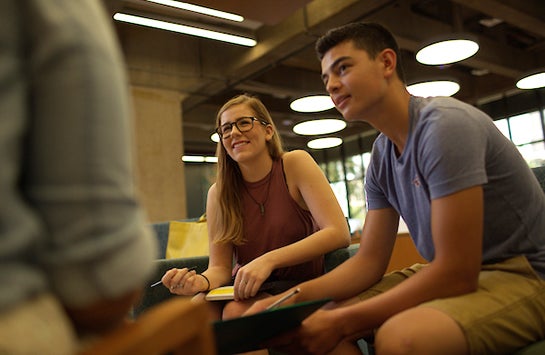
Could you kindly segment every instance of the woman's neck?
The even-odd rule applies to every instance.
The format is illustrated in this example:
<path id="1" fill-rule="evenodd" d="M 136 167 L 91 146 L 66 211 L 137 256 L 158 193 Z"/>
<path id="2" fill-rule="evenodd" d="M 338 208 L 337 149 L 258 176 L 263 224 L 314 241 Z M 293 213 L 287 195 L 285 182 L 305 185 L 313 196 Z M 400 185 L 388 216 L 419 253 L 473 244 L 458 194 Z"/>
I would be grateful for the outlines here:
<path id="1" fill-rule="evenodd" d="M 272 157 L 267 153 L 264 157 L 262 156 L 255 160 L 255 161 L 239 164 L 239 166 L 243 179 L 248 182 L 253 182 L 258 181 L 264 178 L 271 171 L 273 162 Z"/>

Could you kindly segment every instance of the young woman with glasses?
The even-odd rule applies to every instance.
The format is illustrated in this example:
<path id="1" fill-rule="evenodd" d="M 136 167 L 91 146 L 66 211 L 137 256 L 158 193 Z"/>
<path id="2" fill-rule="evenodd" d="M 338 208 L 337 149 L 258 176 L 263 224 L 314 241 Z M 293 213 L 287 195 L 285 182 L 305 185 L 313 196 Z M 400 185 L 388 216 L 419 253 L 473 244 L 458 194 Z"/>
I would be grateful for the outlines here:
<path id="1" fill-rule="evenodd" d="M 282 292 L 299 281 L 311 279 L 324 273 L 324 254 L 349 244 L 350 237 L 347 222 L 323 172 L 307 152 L 300 150 L 284 152 L 279 135 L 270 114 L 258 98 L 247 95 L 240 95 L 226 102 L 217 114 L 217 132 L 221 138 L 217 148 L 218 163 L 217 180 L 209 189 L 206 209 L 210 244 L 209 268 L 200 275 L 186 269 L 174 269 L 167 272 L 162 281 L 174 294 L 191 295 L 229 284 L 234 286 L 235 300 L 226 304 L 221 315 L 219 308 L 216 316 L 224 319 L 239 316 L 256 300 L 272 293 Z"/>

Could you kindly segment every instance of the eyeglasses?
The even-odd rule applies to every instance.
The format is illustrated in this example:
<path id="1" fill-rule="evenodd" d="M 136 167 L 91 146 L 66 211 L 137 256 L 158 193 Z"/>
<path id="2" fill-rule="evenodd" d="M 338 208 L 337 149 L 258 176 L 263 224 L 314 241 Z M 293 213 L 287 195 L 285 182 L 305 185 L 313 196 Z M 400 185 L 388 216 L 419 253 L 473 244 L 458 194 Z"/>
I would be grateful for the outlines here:
<path id="1" fill-rule="evenodd" d="M 222 125 L 215 130 L 217 134 L 218 134 L 220 138 L 225 139 L 230 138 L 232 134 L 233 126 L 236 126 L 239 132 L 246 132 L 251 130 L 254 125 L 254 121 L 257 121 L 263 125 L 266 126 L 269 124 L 254 117 L 241 117 L 234 122 L 226 123 Z"/>

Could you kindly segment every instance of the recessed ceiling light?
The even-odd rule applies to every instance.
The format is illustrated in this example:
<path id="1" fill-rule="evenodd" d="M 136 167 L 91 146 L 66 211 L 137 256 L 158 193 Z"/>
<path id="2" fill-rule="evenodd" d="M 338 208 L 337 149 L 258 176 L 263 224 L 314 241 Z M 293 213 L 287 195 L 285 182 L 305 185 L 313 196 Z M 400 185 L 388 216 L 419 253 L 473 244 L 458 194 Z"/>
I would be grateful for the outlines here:
<path id="1" fill-rule="evenodd" d="M 437 38 L 428 42 L 425 46 L 416 53 L 416 60 L 421 63 L 428 65 L 442 65 L 457 62 L 468 58 L 474 55 L 478 51 L 479 46 L 476 40 L 465 34 L 454 34 L 441 38 Z"/>
<path id="2" fill-rule="evenodd" d="M 540 71 L 542 72 L 535 72 L 531 74 L 524 77 L 517 82 L 516 85 L 519 89 L 534 89 L 538 88 L 545 87 L 545 71 Z"/>
<path id="3" fill-rule="evenodd" d="M 342 143 L 342 139 L 337 137 L 329 137 L 325 138 L 320 138 L 309 141 L 307 144 L 308 147 L 314 149 L 322 149 L 329 148 L 341 145 Z"/>
<path id="4" fill-rule="evenodd" d="M 183 162 L 204 162 L 204 156 L 199 156 L 183 155 L 181 159 L 182 159 Z"/>
<path id="5" fill-rule="evenodd" d="M 179 1 L 167 0 L 147 0 L 147 1 L 156 3 L 168 6 L 174 7 L 188 11 L 199 13 L 211 16 L 225 19 L 237 22 L 241 22 L 245 19 L 242 16 L 235 14 L 217 10 L 210 8 L 196 5 Z"/>
<path id="6" fill-rule="evenodd" d="M 317 112 L 324 111 L 330 109 L 334 107 L 334 103 L 328 95 L 313 95 L 300 98 L 295 100 L 290 104 L 290 108 L 295 111 L 300 112 Z"/>
<path id="7" fill-rule="evenodd" d="M 312 135 L 327 134 L 339 131 L 345 128 L 347 124 L 344 120 L 338 119 L 318 119 L 302 122 L 297 124 L 293 127 L 293 131 L 298 134 L 303 135 Z"/>
<path id="8" fill-rule="evenodd" d="M 458 92 L 460 88 L 459 84 L 453 81 L 445 80 L 438 80 L 436 81 L 432 81 L 416 83 L 411 85 L 407 86 L 407 90 L 411 95 L 424 97 L 437 96 L 451 96 Z"/>
<path id="9" fill-rule="evenodd" d="M 183 162 L 190 163 L 217 163 L 218 159 L 214 156 L 199 156 L 187 155 L 183 155 L 181 159 L 182 159 Z"/>
<path id="10" fill-rule="evenodd" d="M 217 133 L 213 133 L 210 137 L 210 138 L 213 142 L 218 143 L 220 140 L 219 135 Z"/>
<path id="11" fill-rule="evenodd" d="M 258 43 L 254 39 L 246 37 L 224 33 L 197 27 L 153 19 L 145 17 L 122 13 L 117 13 L 112 17 L 118 21 L 130 23 L 147 27 L 151 27 L 194 36 L 212 39 L 225 42 L 251 47 L 255 46 Z"/>
<path id="12" fill-rule="evenodd" d="M 483 69 L 485 68 L 479 69 L 476 68 L 471 70 L 471 74 L 475 76 L 483 76 L 488 74 L 491 72 L 487 69 Z"/>
<path id="13" fill-rule="evenodd" d="M 489 28 L 493 27 L 501 23 L 503 23 L 503 21 L 502 19 L 494 18 L 485 18 L 478 21 L 481 25 L 482 25 Z"/>

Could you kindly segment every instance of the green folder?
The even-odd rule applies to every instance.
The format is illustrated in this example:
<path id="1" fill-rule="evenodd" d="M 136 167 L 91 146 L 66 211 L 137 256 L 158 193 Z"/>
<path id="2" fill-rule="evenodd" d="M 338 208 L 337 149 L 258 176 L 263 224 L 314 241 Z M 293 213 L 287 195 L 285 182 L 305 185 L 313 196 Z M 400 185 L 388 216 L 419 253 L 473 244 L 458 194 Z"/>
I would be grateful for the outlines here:
<path id="1" fill-rule="evenodd" d="M 217 321 L 213 323 L 214 333 L 218 355 L 236 354 L 264 348 L 262 343 L 282 333 L 295 328 L 299 326 L 303 320 L 332 299 L 320 299 L 281 307 L 242 317 L 221 321 Z"/>

